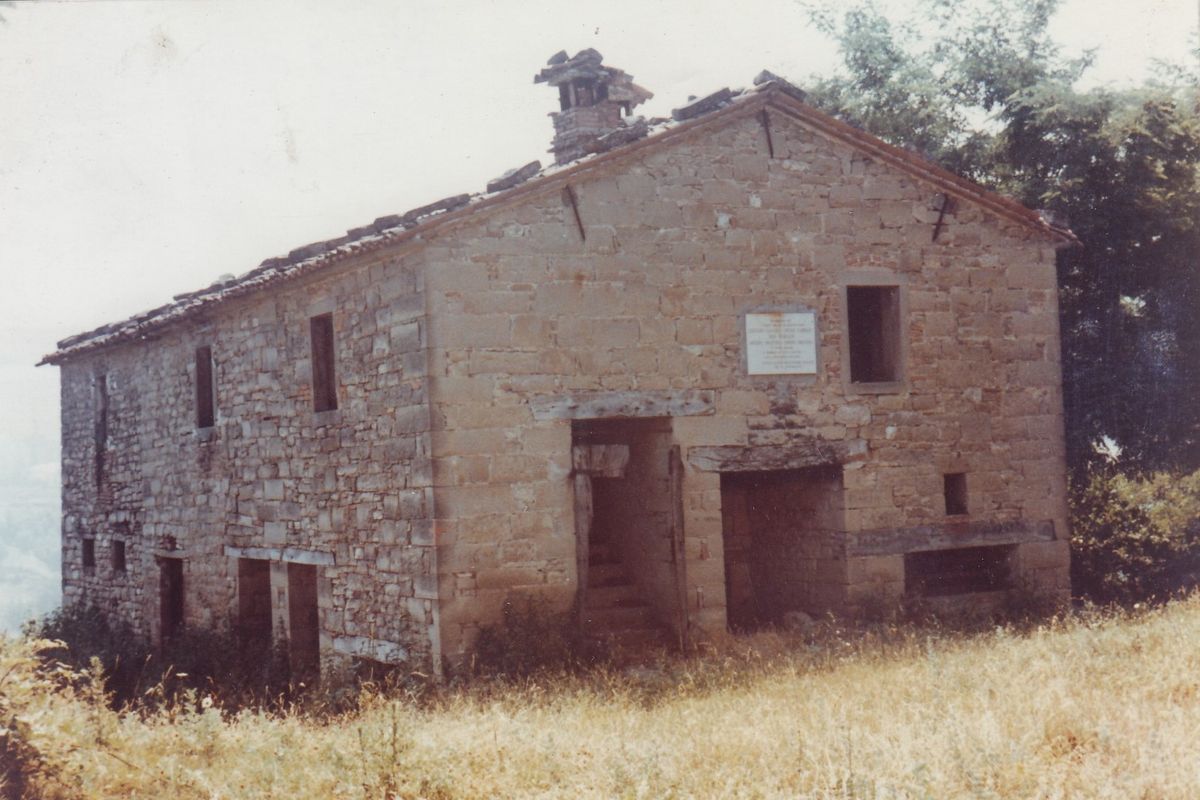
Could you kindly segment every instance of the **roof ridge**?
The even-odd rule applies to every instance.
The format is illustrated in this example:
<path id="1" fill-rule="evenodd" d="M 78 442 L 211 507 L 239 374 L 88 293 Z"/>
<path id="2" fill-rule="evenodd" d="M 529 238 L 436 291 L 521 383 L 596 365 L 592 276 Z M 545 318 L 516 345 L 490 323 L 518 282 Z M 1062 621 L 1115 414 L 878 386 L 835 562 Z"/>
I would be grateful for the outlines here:
<path id="1" fill-rule="evenodd" d="M 286 255 L 264 259 L 258 266 L 237 277 L 215 281 L 207 287 L 173 296 L 172 302 L 58 341 L 56 351 L 43 357 L 37 364 L 56 364 L 85 351 L 146 336 L 154 330 L 180 320 L 205 307 L 308 272 L 316 266 L 337 261 L 395 241 L 400 237 L 481 205 L 491 206 L 506 196 L 519 196 L 514 190 L 531 181 L 552 179 L 587 170 L 597 158 L 640 150 L 640 146 L 673 139 L 672 131 L 690 129 L 751 98 L 761 99 L 756 108 L 775 102 L 782 103 L 781 109 L 833 137 L 880 155 L 894 165 L 922 175 L 925 179 L 1028 226 L 1053 235 L 1068 243 L 1079 243 L 1073 232 L 1023 205 L 904 150 L 809 105 L 803 90 L 768 70 L 761 71 L 750 89 L 722 89 L 672 110 L 672 118 L 636 119 L 633 123 L 599 138 L 591 151 L 571 162 L 544 167 L 536 160 L 508 171 L 487 183 L 484 192 L 449 196 L 404 212 L 378 217 L 371 224 L 349 229 L 344 235 L 295 248 Z"/>

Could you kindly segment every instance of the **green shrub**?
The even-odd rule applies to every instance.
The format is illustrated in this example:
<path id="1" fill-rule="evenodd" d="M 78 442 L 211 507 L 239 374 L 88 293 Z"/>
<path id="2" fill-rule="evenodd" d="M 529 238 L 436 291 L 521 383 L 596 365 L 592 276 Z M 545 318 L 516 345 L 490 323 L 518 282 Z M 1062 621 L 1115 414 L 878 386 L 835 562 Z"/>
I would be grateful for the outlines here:
<path id="1" fill-rule="evenodd" d="M 1200 574 L 1200 473 L 1180 477 L 1162 474 L 1141 478 L 1125 477 L 1110 467 L 1092 470 L 1084 479 L 1073 483 L 1070 499 L 1072 522 L 1072 584 L 1075 593 L 1098 603 L 1130 603 L 1161 600 L 1196 587 Z"/>
<path id="2" fill-rule="evenodd" d="M 287 643 L 281 640 L 271 649 L 246 647 L 233 630 L 186 628 L 160 650 L 123 621 L 112 620 L 96 606 L 73 606 L 60 609 L 25 627 L 27 637 L 57 641 L 61 645 L 43 650 L 40 655 L 46 666 L 64 664 L 79 672 L 88 668 L 94 658 L 103 669 L 105 691 L 113 708 L 130 707 L 146 708 L 177 703 L 188 697 L 206 696 L 225 708 L 283 706 L 295 699 L 301 689 L 291 681 Z"/>
<path id="3" fill-rule="evenodd" d="M 143 691 L 158 682 L 158 669 L 147 641 L 124 621 L 112 620 L 95 606 L 73 606 L 58 609 L 38 620 L 26 624 L 24 631 L 26 637 L 60 642 L 61 646 L 42 649 L 38 655 L 48 665 L 61 663 L 77 671 L 88 669 L 93 658 L 98 659 L 104 670 L 104 687 L 114 706 L 126 705 L 140 697 Z"/>

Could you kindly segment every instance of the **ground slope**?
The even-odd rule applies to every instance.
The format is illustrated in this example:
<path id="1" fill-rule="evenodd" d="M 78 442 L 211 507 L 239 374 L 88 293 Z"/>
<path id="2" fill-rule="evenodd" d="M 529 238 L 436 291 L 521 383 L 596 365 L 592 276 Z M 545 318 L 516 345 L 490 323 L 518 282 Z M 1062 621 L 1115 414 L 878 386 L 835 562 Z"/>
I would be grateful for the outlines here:
<path id="1" fill-rule="evenodd" d="M 903 633 L 812 645 L 763 636 L 728 646 L 718 654 L 653 670 L 533 682 L 517 688 L 450 691 L 430 704 L 375 697 L 363 710 L 324 724 L 297 715 L 281 719 L 247 712 L 225 720 L 216 710 L 145 717 L 113 715 L 79 694 L 53 693 L 28 671 L 27 644 L 5 643 L 0 659 L 0 717 L 17 717 L 30 772 L 40 762 L 43 772 L 29 781 L 49 796 L 121 797 L 814 797 L 1189 798 L 1200 796 L 1200 599 L 1133 616 L 1084 618 L 1023 633 L 1001 630 L 973 637 Z"/>

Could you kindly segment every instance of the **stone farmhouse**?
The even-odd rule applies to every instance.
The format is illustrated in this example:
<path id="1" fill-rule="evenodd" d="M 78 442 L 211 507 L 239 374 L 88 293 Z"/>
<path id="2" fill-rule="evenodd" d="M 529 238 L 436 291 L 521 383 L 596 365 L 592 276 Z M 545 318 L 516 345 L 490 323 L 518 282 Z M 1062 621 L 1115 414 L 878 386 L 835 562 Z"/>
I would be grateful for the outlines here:
<path id="1" fill-rule="evenodd" d="M 61 367 L 64 600 L 108 609 L 160 642 L 187 625 L 235 624 L 250 647 L 286 637 L 297 669 L 338 657 L 451 668 L 468 658 L 480 628 L 499 621 L 505 602 L 536 595 L 600 637 L 678 642 L 779 621 L 790 612 L 853 614 L 915 596 L 946 605 L 984 606 L 1018 590 L 1067 596 L 1069 563 L 1055 251 L 1076 242 L 1069 229 L 812 108 L 801 90 L 765 71 L 750 88 L 691 100 L 666 119 L 642 119 L 631 112 L 651 94 L 588 50 L 554 56 L 534 79 L 558 91 L 551 167 L 532 162 L 489 183 L 484 193 L 456 196 L 311 244 L 127 320 L 66 339 L 42 361 Z"/>

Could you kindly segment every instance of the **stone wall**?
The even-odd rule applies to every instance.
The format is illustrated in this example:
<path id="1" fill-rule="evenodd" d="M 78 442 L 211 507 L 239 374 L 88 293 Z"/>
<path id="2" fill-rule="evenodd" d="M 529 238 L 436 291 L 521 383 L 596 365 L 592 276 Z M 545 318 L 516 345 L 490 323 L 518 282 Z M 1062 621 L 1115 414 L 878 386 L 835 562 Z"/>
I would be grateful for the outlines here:
<path id="1" fill-rule="evenodd" d="M 147 603 L 157 603 L 157 576 L 151 590 L 142 578 L 140 565 L 147 556 L 141 534 L 143 514 L 143 478 L 140 442 L 141 396 L 127 371 L 108 361 L 64 365 L 61 380 L 63 513 L 62 518 L 64 605 L 85 604 L 126 615 L 130 623 L 142 628 L 157 615 L 157 604 L 151 614 Z M 112 554 L 115 540 L 126 546 L 126 569 L 123 573 L 113 569 Z M 84 568 L 81 549 L 84 539 L 93 539 L 95 566 Z"/>
<path id="2" fill-rule="evenodd" d="M 772 109 L 770 156 L 762 118 L 727 114 L 560 176 L 392 251 L 220 305 L 210 318 L 166 330 L 159 338 L 74 358 L 63 367 L 65 592 L 68 599 L 115 607 L 152 632 L 157 615 L 156 556 L 184 557 L 188 622 L 218 625 L 235 610 L 237 558 L 269 559 L 275 624 L 286 630 L 287 563 L 316 564 L 322 650 L 397 659 L 465 660 L 480 626 L 497 622 L 504 600 L 533 592 L 566 609 L 576 590 L 570 415 L 534 411 L 577 396 L 658 397 L 676 409 L 661 443 L 681 449 L 686 598 L 689 620 L 698 631 L 720 631 L 726 623 L 720 474 L 691 464 L 688 450 L 705 447 L 828 449 L 842 465 L 841 521 L 846 537 L 845 597 L 851 605 L 874 589 L 903 587 L 903 552 L 916 545 L 1014 544 L 1016 571 L 1056 593 L 1067 589 L 1065 482 L 1054 249 L 1042 234 L 987 214 L 963 198 L 934 235 L 940 190 Z M 885 384 L 856 385 L 849 377 L 845 289 L 861 285 L 898 287 L 900 375 Z M 741 328 L 747 311 L 791 309 L 815 311 L 819 344 L 815 376 L 748 376 Z M 312 411 L 309 318 L 333 314 L 339 408 Z M 208 432 L 194 428 L 194 349 L 210 344 L 216 364 L 217 422 Z M 93 481 L 94 374 L 109 376 L 107 489 Z M 950 519 L 942 503 L 943 474 L 968 475 L 968 515 Z M 128 576 L 107 575 L 107 538 L 129 537 Z M 83 574 L 78 541 L 86 533 L 98 537 L 96 574 Z"/>
<path id="3" fill-rule="evenodd" d="M 961 201 L 932 240 L 939 190 L 786 117 L 771 113 L 774 158 L 769 157 L 759 119 L 731 119 L 583 173 L 572 184 L 586 238 L 582 238 L 559 185 L 432 240 L 427 251 L 435 466 L 445 649 L 453 658 L 466 654 L 476 627 L 494 620 L 501 601 L 516 591 L 573 597 L 569 420 L 534 417 L 530 401 L 585 392 L 713 391 L 712 412 L 673 419 L 673 441 L 682 447 L 783 445 L 820 439 L 857 454 L 844 464 L 844 525 L 849 532 L 945 525 L 942 474 L 963 471 L 970 477 L 970 516 L 973 520 L 1050 522 L 1054 539 L 1021 546 L 1018 560 L 1058 593 L 1067 589 L 1066 513 L 1054 248 L 1040 235 Z M 847 374 L 844 303 L 846 285 L 900 286 L 903 375 L 892 387 L 854 385 Z M 701 629 L 718 629 L 725 623 L 719 474 L 688 468 L 684 486 L 689 614 Z M 820 342 L 818 375 L 806 378 L 748 377 L 743 365 L 741 316 L 750 309 L 815 309 Z"/>
<path id="4" fill-rule="evenodd" d="M 436 650 L 436 566 L 433 533 L 423 285 L 419 255 L 344 266 L 315 279 L 226 304 L 213 317 L 148 342 L 114 348 L 63 366 L 64 565 L 66 601 L 89 601 L 116 610 L 147 633 L 158 636 L 157 557 L 184 558 L 185 620 L 192 625 L 223 626 L 236 616 L 238 558 L 257 558 L 271 561 L 272 610 L 277 635 L 288 632 L 288 562 L 316 565 L 322 652 L 427 662 Z M 338 409 L 313 412 L 309 319 L 325 312 L 333 315 Z M 91 473 L 94 374 L 109 375 L 109 495 L 96 493 Z M 210 429 L 196 429 L 195 348 L 211 345 L 215 364 L 216 424 Z M 128 530 L 128 574 L 121 579 L 106 572 L 106 539 Z M 84 533 L 98 536 L 96 575 L 82 574 L 77 541 Z"/>

